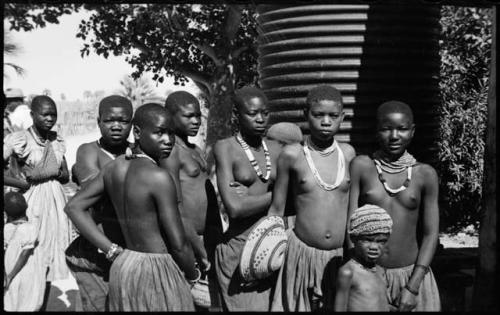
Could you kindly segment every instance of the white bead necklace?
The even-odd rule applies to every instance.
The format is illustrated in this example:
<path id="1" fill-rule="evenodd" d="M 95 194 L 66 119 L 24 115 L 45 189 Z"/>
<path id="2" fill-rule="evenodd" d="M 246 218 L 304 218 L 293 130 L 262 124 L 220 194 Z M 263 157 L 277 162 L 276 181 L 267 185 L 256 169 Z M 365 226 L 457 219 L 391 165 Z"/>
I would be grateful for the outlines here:
<path id="1" fill-rule="evenodd" d="M 400 192 L 406 190 L 409 185 L 411 180 L 412 170 L 412 166 L 407 166 L 408 173 L 407 177 L 403 184 L 403 185 L 396 189 L 391 189 L 393 188 L 389 187 L 383 175 L 380 161 L 376 159 L 374 159 L 375 165 L 378 175 L 379 180 L 380 180 L 383 185 L 384 189 L 392 196 Z"/>
<path id="2" fill-rule="evenodd" d="M 264 152 L 266 163 L 266 175 L 263 175 L 262 171 L 261 171 L 257 161 L 256 161 L 255 157 L 250 149 L 249 145 L 243 140 L 243 138 L 238 135 L 234 136 L 244 151 L 250 163 L 256 172 L 258 177 L 264 182 L 266 182 L 269 180 L 271 171 L 271 164 L 270 155 L 266 143 L 262 138 L 261 142 Z"/>
<path id="3" fill-rule="evenodd" d="M 334 150 L 337 149 L 338 153 L 337 173 L 336 178 L 334 184 L 329 184 L 323 181 L 315 165 L 310 153 L 309 146 L 309 137 L 306 141 L 306 145 L 303 146 L 304 153 L 309 167 L 315 179 L 319 186 L 325 190 L 330 191 L 336 189 L 341 183 L 345 175 L 345 165 L 344 156 L 342 151 L 338 145 L 337 141 L 335 139 L 332 146 L 336 146 Z"/>

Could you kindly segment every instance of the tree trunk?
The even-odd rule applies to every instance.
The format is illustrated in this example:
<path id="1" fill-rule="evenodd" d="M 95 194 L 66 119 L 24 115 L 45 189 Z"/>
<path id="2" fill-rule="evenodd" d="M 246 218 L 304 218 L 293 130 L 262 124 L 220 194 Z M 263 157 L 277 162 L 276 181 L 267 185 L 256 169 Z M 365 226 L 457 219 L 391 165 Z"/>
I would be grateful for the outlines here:
<path id="1" fill-rule="evenodd" d="M 223 70 L 218 72 L 213 84 L 212 94 L 208 96 L 209 102 L 209 110 L 207 120 L 207 135 L 205 153 L 206 151 L 207 161 L 211 176 L 214 172 L 214 160 L 212 152 L 212 148 L 216 141 L 222 139 L 226 138 L 232 135 L 231 125 L 232 107 L 233 106 L 231 97 L 234 92 L 234 87 L 231 74 L 227 71 Z"/>
<path id="2" fill-rule="evenodd" d="M 476 269 L 476 277 L 474 288 L 472 307 L 474 311 L 489 311 L 493 312 L 498 310 L 496 279 L 497 252 L 496 241 L 496 135 L 496 44 L 497 22 L 497 9 L 494 5 L 493 10 L 493 21 L 492 44 L 491 51 L 492 55 L 490 67 L 490 79 L 488 101 L 488 113 L 486 137 L 486 143 L 484 157 L 484 173 L 481 218 L 479 236 L 479 260 Z"/>

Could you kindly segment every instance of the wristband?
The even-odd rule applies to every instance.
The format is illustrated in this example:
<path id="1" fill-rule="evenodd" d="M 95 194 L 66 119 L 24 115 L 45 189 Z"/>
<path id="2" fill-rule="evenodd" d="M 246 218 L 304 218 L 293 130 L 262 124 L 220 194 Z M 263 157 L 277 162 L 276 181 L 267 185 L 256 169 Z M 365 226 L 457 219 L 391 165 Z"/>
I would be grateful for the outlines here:
<path id="1" fill-rule="evenodd" d="M 201 276 L 201 272 L 196 266 L 195 269 L 198 273 L 198 276 L 193 280 L 191 280 L 187 279 L 188 282 L 192 285 L 193 285 L 200 280 Z"/>
<path id="2" fill-rule="evenodd" d="M 429 271 L 429 267 L 424 265 L 418 264 L 417 265 L 416 263 L 415 268 L 418 267 L 420 267 L 425 269 L 425 273 L 427 273 Z"/>
<path id="3" fill-rule="evenodd" d="M 105 256 L 107 260 L 113 261 L 123 250 L 124 249 L 114 243 L 112 243 L 112 244 Z"/>
<path id="4" fill-rule="evenodd" d="M 419 292 L 417 291 L 415 291 L 408 286 L 408 284 L 406 284 L 404 288 L 408 291 L 415 296 L 418 296 Z"/>

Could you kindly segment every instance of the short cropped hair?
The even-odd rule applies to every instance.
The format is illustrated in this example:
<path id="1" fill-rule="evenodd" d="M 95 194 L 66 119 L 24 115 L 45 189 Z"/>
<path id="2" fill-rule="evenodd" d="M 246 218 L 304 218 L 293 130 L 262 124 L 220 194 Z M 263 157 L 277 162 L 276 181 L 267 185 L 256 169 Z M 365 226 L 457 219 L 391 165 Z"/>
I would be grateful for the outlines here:
<path id="1" fill-rule="evenodd" d="M 256 97 L 261 98 L 265 101 L 266 105 L 268 103 L 268 99 L 267 97 L 262 90 L 256 87 L 252 86 L 246 86 L 244 87 L 239 89 L 234 92 L 233 101 L 235 105 L 235 110 L 237 110 L 241 108 L 244 104 L 246 100 Z"/>
<path id="2" fill-rule="evenodd" d="M 407 115 L 410 120 L 413 124 L 413 113 L 411 107 L 405 103 L 400 101 L 390 100 L 392 101 L 389 101 L 385 102 L 378 107 L 377 110 L 376 116 L 378 121 L 385 115 L 389 113 L 401 113 Z"/>
<path id="3" fill-rule="evenodd" d="M 340 91 L 334 87 L 329 85 L 320 85 L 315 87 L 309 91 L 308 95 L 307 95 L 305 108 L 306 110 L 310 109 L 311 105 L 314 103 L 324 100 L 334 101 L 340 103 L 341 106 L 343 106 L 342 97 Z"/>
<path id="4" fill-rule="evenodd" d="M 146 125 L 151 124 L 155 117 L 159 115 L 164 115 L 168 118 L 169 116 L 166 111 L 166 109 L 161 105 L 157 103 L 148 103 L 138 107 L 135 113 L 132 121 L 133 125 L 135 125 L 142 128 Z"/>
<path id="5" fill-rule="evenodd" d="M 26 210 L 28 206 L 26 201 L 23 195 L 18 192 L 11 191 L 4 194 L 4 208 L 7 215 L 13 218 L 18 218 L 26 215 Z"/>
<path id="6" fill-rule="evenodd" d="M 199 102 L 197 98 L 190 93 L 186 91 L 177 91 L 172 93 L 170 93 L 165 102 L 165 107 L 167 110 L 169 114 L 173 115 L 178 111 L 180 107 L 183 107 L 189 104 L 198 104 L 199 106 Z"/>
<path id="7" fill-rule="evenodd" d="M 128 98 L 118 95 L 111 95 L 104 98 L 99 102 L 98 109 L 98 115 L 101 116 L 104 111 L 110 108 L 117 107 L 125 108 L 124 109 L 132 114 L 133 110 L 133 107 L 131 102 Z"/>
<path id="8" fill-rule="evenodd" d="M 52 98 L 48 97 L 50 96 L 42 95 L 38 95 L 33 98 L 31 102 L 31 110 L 34 111 L 38 112 L 42 106 L 42 105 L 47 104 L 49 104 L 55 107 L 56 107 L 56 105 Z"/>

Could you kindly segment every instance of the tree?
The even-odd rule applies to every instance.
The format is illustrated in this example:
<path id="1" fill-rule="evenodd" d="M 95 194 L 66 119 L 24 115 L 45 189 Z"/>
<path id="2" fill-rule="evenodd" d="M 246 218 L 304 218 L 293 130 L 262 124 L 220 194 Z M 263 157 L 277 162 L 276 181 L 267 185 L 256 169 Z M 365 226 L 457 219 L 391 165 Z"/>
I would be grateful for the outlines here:
<path id="1" fill-rule="evenodd" d="M 151 86 L 150 81 L 146 78 L 142 76 L 135 80 L 132 76 L 126 75 L 120 82 L 122 89 L 117 91 L 116 93 L 125 97 L 129 99 L 132 103 L 135 108 L 143 104 L 147 101 L 158 97 L 155 92 L 154 88 Z"/>
<path id="2" fill-rule="evenodd" d="M 90 99 L 92 96 L 92 92 L 89 90 L 85 90 L 83 93 L 83 98 L 86 99 Z"/>
<path id="3" fill-rule="evenodd" d="M 440 116 L 440 129 L 438 142 L 440 162 L 438 166 L 442 207 L 442 222 L 444 227 L 456 230 L 471 223 L 477 226 L 481 204 L 487 107 L 489 65 L 491 58 L 491 32 L 492 10 L 483 8 L 443 6 L 441 11 L 442 15 L 441 22 L 442 29 L 440 43 L 441 65 L 441 77 L 440 81 L 441 103 L 439 108 Z"/>
<path id="4" fill-rule="evenodd" d="M 124 55 L 134 69 L 133 78 L 139 78 L 144 71 L 154 72 L 154 81 L 163 82 L 165 76 L 173 76 L 176 84 L 184 84 L 189 77 L 204 92 L 209 108 L 207 144 L 209 149 L 216 140 L 231 135 L 230 125 L 232 108 L 231 96 L 235 87 L 250 83 L 256 83 L 257 79 L 256 25 L 254 8 L 249 5 L 201 4 L 111 4 L 102 5 L 85 4 L 84 8 L 93 12 L 88 20 L 82 20 L 77 36 L 84 41 L 81 56 L 87 55 L 92 51 L 106 58 L 109 54 Z M 59 16 L 79 10 L 82 5 L 72 4 L 8 4 L 5 8 L 5 17 L 10 21 L 12 29 L 22 29 L 28 31 L 37 26 L 43 27 L 47 23 L 56 23 Z"/>
<path id="5" fill-rule="evenodd" d="M 20 50 L 20 47 L 14 42 L 13 42 L 9 32 L 4 29 L 4 58 L 8 56 L 16 56 Z M 4 60 L 4 77 L 8 77 L 5 70 L 5 67 L 9 67 L 13 69 L 16 73 L 18 75 L 23 76 L 25 73 L 25 69 L 18 65 L 14 63 L 10 62 L 5 62 Z"/>
<path id="6" fill-rule="evenodd" d="M 153 81 L 163 82 L 165 76 L 173 76 L 176 84 L 184 84 L 189 77 L 203 91 L 208 101 L 209 109 L 207 143 L 209 147 L 218 139 L 229 136 L 231 132 L 230 126 L 232 104 L 231 99 L 235 86 L 255 82 L 257 77 L 255 41 L 257 37 L 255 17 L 255 13 L 250 7 L 235 5 L 213 4 L 205 5 L 177 4 L 124 4 L 103 6 L 85 5 L 93 11 L 88 21 L 82 21 L 77 37 L 84 39 L 84 46 L 81 52 L 82 56 L 87 55 L 92 51 L 105 57 L 110 54 L 126 56 L 126 60 L 134 67 L 133 77 L 138 78 L 146 70 L 154 73 Z"/>
<path id="7" fill-rule="evenodd" d="M 52 95 L 52 94 L 51 90 L 46 88 L 46 90 L 45 88 L 42 92 L 42 95 L 45 95 L 51 97 Z"/>

